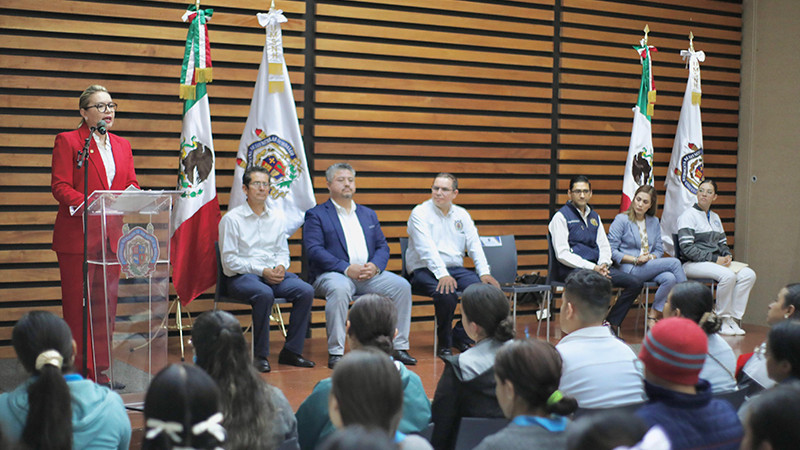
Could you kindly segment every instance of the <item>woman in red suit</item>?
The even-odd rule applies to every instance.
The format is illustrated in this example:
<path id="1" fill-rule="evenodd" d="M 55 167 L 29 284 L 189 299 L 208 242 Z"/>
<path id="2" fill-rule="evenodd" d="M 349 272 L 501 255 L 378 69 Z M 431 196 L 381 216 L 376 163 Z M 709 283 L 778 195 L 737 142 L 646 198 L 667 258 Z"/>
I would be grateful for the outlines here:
<path id="1" fill-rule="evenodd" d="M 92 84 L 80 95 L 79 110 L 82 120 L 78 129 L 56 135 L 53 153 L 51 186 L 53 195 L 59 204 L 53 235 L 53 249 L 57 254 L 61 279 L 63 316 L 78 344 L 75 363 L 75 368 L 82 368 L 82 337 L 83 314 L 82 308 L 83 288 L 83 221 L 80 215 L 70 216 L 69 207 L 83 204 L 84 178 L 83 170 L 76 167 L 78 155 L 90 133 L 90 126 L 96 126 L 101 120 L 105 121 L 107 130 L 113 126 L 117 107 L 105 87 Z M 111 133 L 102 134 L 96 130 L 90 140 L 88 164 L 88 194 L 96 190 L 123 190 L 132 185 L 138 187 L 130 144 L 127 140 Z M 95 326 L 95 352 L 88 348 L 88 364 L 90 377 L 101 383 L 108 383 L 108 376 L 100 373 L 108 368 L 108 350 L 105 344 L 105 327 L 96 328 L 104 322 L 96 317 L 92 321 Z M 116 289 L 113 289 L 113 295 L 109 295 L 110 317 L 114 317 L 116 309 Z M 101 275 L 94 277 L 90 265 L 90 283 L 95 277 L 102 284 Z"/>

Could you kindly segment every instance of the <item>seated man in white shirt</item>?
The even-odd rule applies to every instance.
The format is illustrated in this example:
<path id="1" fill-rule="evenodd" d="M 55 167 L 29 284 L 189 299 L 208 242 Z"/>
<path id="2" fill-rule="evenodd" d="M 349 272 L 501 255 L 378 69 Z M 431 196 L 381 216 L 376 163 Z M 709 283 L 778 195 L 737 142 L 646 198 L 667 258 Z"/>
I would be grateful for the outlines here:
<path id="1" fill-rule="evenodd" d="M 407 271 L 411 274 L 411 285 L 418 291 L 433 298 L 438 327 L 439 347 L 437 351 L 440 356 L 452 355 L 450 347 L 454 346 L 464 352 L 473 342 L 466 334 L 460 321 L 452 329 L 452 321 L 458 301 L 457 290 L 462 291 L 472 284 L 480 282 L 491 284 L 499 288 L 499 284 L 492 276 L 474 223 L 466 210 L 452 203 L 458 193 L 458 183 L 454 174 L 440 173 L 435 178 L 432 187 L 432 198 L 415 207 L 408 221 L 409 244 L 406 254 Z M 476 271 L 463 268 L 465 250 L 475 263 Z"/>
<path id="2" fill-rule="evenodd" d="M 560 317 L 560 326 L 567 335 L 555 346 L 563 359 L 562 374 L 559 389 L 566 396 L 574 397 L 578 402 L 580 408 L 610 408 L 644 402 L 643 375 L 640 362 L 631 348 L 613 335 L 609 327 L 603 325 L 603 320 L 610 303 L 612 284 L 608 278 L 595 271 L 580 268 L 566 278 Z"/>
<path id="3" fill-rule="evenodd" d="M 246 197 L 246 203 L 232 209 L 220 220 L 219 239 L 223 270 L 227 278 L 227 289 L 231 297 L 248 300 L 252 307 L 254 351 L 254 365 L 261 372 L 270 372 L 270 366 L 267 357 L 269 353 L 269 317 L 275 297 L 285 298 L 292 302 L 292 310 L 285 345 L 279 356 L 278 363 L 302 367 L 313 367 L 315 363 L 302 357 L 302 353 L 314 294 L 313 288 L 287 269 L 291 263 L 283 216 L 279 213 L 267 211 L 267 200 L 270 189 L 270 174 L 264 167 L 254 166 L 245 170 L 242 188 Z"/>

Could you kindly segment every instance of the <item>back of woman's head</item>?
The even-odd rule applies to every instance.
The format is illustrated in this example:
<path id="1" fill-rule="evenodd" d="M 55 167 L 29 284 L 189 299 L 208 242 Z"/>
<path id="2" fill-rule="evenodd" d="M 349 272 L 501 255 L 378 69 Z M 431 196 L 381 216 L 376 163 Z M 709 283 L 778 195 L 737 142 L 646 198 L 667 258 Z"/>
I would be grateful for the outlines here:
<path id="1" fill-rule="evenodd" d="M 498 351 L 495 361 L 495 376 L 502 382 L 511 381 L 515 395 L 525 402 L 531 411 L 541 409 L 550 414 L 566 415 L 574 412 L 577 407 L 577 401 L 570 397 L 565 397 L 559 393 L 554 394 L 558 389 L 562 372 L 562 359 L 554 346 L 547 342 L 536 339 L 526 339 L 524 340 L 515 340 L 505 345 Z"/>
<path id="2" fill-rule="evenodd" d="M 487 336 L 503 342 L 513 339 L 515 334 L 513 320 L 510 316 L 509 301 L 501 290 L 491 285 L 482 283 L 475 283 L 465 289 L 462 296 L 462 313 L 472 322 L 478 325 L 483 329 Z"/>
<path id="3" fill-rule="evenodd" d="M 648 430 L 647 425 L 637 416 L 631 412 L 615 411 L 607 411 L 588 415 L 578 418 L 567 427 L 567 450 L 610 450 L 620 447 L 630 447 L 640 442 Z"/>
<path id="4" fill-rule="evenodd" d="M 363 350 L 355 350 L 348 353 L 337 363 L 333 372 L 331 394 L 337 401 L 343 425 L 347 426 L 355 424 L 379 428 L 393 435 L 402 414 L 403 398 L 403 385 L 398 369 L 387 355 L 375 349 L 367 347 Z"/>
<path id="5" fill-rule="evenodd" d="M 796 320 L 785 320 L 774 325 L 768 333 L 767 342 L 768 350 L 777 361 L 783 361 L 788 362 L 791 366 L 790 376 L 800 379 L 800 321 Z"/>
<path id="6" fill-rule="evenodd" d="M 225 439 L 225 431 L 222 425 L 222 415 L 219 402 L 219 391 L 214 381 L 202 370 L 194 366 L 186 364 L 173 364 L 163 369 L 153 378 L 146 394 L 144 410 L 146 429 L 142 449 L 170 449 L 176 447 L 202 449 L 211 449 L 221 446 Z"/>
<path id="7" fill-rule="evenodd" d="M 348 331 L 350 338 L 355 340 L 363 347 L 374 347 L 388 354 L 393 352 L 393 342 L 397 320 L 397 311 L 392 301 L 387 297 L 375 294 L 366 294 L 359 298 L 350 309 L 348 317 L 350 324 Z"/>
<path id="8" fill-rule="evenodd" d="M 788 318 L 795 320 L 800 320 L 800 283 L 791 283 L 783 288 L 787 291 L 784 297 L 784 309 L 791 305 L 794 306 L 794 313 Z"/>
<path id="9" fill-rule="evenodd" d="M 72 335 L 65 321 L 49 312 L 41 311 L 31 311 L 22 316 L 15 326 L 12 333 L 12 343 L 19 360 L 25 369 L 36 377 L 28 388 L 28 416 L 20 441 L 29 448 L 68 449 L 72 448 L 72 414 L 70 390 L 62 374 L 71 370 L 73 359 Z"/>
<path id="10" fill-rule="evenodd" d="M 696 281 L 685 281 L 675 285 L 670 292 L 669 297 L 670 306 L 673 310 L 680 309 L 681 316 L 693 321 L 699 325 L 708 335 L 718 332 L 722 324 L 722 320 L 713 313 L 713 296 L 709 287 Z"/>
<path id="11" fill-rule="evenodd" d="M 248 448 L 262 445 L 273 437 L 275 410 L 270 391 L 251 363 L 250 350 L 243 333 L 239 321 L 230 313 L 222 311 L 209 311 L 200 315 L 193 325 L 192 340 L 196 357 L 196 364 L 210 375 L 220 389 L 222 410 L 225 416 L 224 426 L 229 432 L 228 444 L 232 448 Z"/>
<path id="12" fill-rule="evenodd" d="M 770 448 L 774 450 L 795 450 L 800 442 L 800 429 L 797 425 L 797 421 L 800 416 L 800 387 L 796 384 L 789 384 L 776 386 L 754 397 L 748 408 L 748 412 L 744 421 L 745 436 L 742 443 L 742 450 L 754 450 L 764 448 Z M 763 446 L 769 442 L 770 447 Z"/>

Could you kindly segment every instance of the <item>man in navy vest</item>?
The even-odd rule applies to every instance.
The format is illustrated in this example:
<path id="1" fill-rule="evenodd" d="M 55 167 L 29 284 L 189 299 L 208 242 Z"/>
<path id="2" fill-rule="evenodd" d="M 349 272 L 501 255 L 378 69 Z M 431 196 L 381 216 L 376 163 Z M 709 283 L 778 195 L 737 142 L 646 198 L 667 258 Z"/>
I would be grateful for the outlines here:
<path id="1" fill-rule="evenodd" d="M 591 186 L 588 177 L 579 174 L 571 180 L 568 192 L 570 199 L 553 217 L 548 227 L 556 259 L 552 276 L 555 280 L 562 281 L 575 269 L 588 269 L 593 270 L 611 279 L 613 286 L 624 288 L 617 301 L 608 313 L 606 319 L 616 332 L 635 299 L 639 296 L 643 286 L 643 281 L 612 266 L 611 249 L 599 215 L 589 207 L 588 203 L 592 196 Z"/>

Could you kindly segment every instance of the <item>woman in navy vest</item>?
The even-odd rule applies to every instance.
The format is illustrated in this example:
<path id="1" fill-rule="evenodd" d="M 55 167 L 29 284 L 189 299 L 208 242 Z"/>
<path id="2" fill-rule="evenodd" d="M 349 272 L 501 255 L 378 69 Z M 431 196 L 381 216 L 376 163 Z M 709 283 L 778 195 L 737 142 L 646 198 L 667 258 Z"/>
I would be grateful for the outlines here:
<path id="1" fill-rule="evenodd" d="M 655 216 L 657 208 L 657 194 L 654 186 L 644 185 L 637 189 L 627 212 L 618 214 L 609 229 L 608 239 L 611 247 L 613 261 L 623 271 L 645 281 L 655 281 L 660 285 L 655 294 L 655 299 L 648 318 L 648 326 L 652 326 L 661 316 L 669 292 L 676 283 L 686 281 L 686 276 L 679 259 L 670 257 L 663 257 L 661 230 L 659 220 Z"/>

